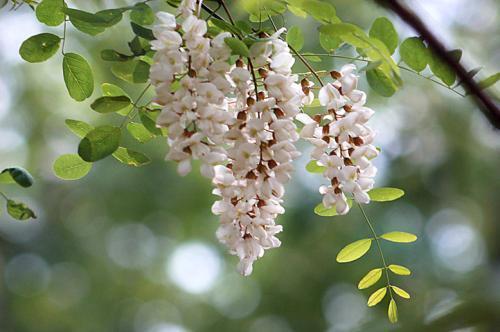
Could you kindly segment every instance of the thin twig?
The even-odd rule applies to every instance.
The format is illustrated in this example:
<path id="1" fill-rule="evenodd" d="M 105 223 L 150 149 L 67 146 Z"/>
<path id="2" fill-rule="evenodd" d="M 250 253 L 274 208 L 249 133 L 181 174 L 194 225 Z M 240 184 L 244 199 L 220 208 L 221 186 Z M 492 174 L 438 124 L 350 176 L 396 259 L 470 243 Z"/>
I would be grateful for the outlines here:
<path id="1" fill-rule="evenodd" d="M 374 0 L 379 4 L 388 8 L 398 15 L 401 19 L 415 30 L 427 43 L 437 57 L 455 71 L 457 75 L 470 95 L 474 96 L 482 112 L 497 129 L 500 129 L 500 109 L 490 97 L 468 73 L 468 72 L 450 53 L 443 44 L 415 13 L 410 9 L 402 4 L 397 0 Z"/>
<path id="2" fill-rule="evenodd" d="M 453 92 L 462 97 L 465 97 L 466 95 L 437 80 L 430 77 L 425 76 L 407 67 L 398 64 L 397 66 L 401 69 L 406 71 L 437 84 Z M 327 56 L 329 57 L 343 59 L 355 61 L 360 61 L 368 63 L 372 61 L 364 58 L 354 57 L 324 53 L 310 53 L 306 54 L 300 54 L 305 57 L 310 56 Z"/>
<path id="3" fill-rule="evenodd" d="M 131 117 L 131 114 L 137 109 L 138 111 L 139 107 L 137 105 L 145 94 L 147 90 L 151 87 L 151 83 L 149 83 L 142 91 L 135 101 L 132 102 L 133 108 L 129 111 L 124 119 L 121 124 L 120 127 L 123 127 L 127 121 L 132 119 L 136 116 Z"/>
<path id="4" fill-rule="evenodd" d="M 365 220 L 365 221 L 369 227 L 372 233 L 378 249 L 385 272 L 386 277 L 387 281 L 387 288 L 389 289 L 389 293 L 392 300 L 393 297 L 390 280 L 388 269 L 386 262 L 380 243 L 379 238 L 376 232 L 375 231 L 373 226 L 363 208 L 361 204 L 359 203 L 357 204 L 361 211 Z"/>

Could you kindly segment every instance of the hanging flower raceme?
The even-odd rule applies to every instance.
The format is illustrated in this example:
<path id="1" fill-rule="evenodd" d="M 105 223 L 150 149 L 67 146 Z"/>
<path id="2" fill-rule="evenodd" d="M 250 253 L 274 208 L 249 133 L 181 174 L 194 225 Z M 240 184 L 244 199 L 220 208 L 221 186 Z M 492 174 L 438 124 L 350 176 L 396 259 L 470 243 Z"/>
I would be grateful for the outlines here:
<path id="1" fill-rule="evenodd" d="M 375 112 L 364 106 L 367 97 L 363 91 L 357 90 L 358 77 L 355 73 L 356 67 L 352 64 L 344 66 L 339 72 L 333 70 L 331 74 L 335 81 L 326 85 L 320 89 L 318 97 L 321 105 L 326 107 L 327 112 L 316 116 L 312 119 L 304 114 L 300 114 L 300 120 L 305 124 L 301 131 L 301 136 L 313 144 L 314 149 L 311 155 L 312 159 L 317 161 L 318 165 L 326 167 L 322 175 L 329 180 L 329 184 L 321 186 L 319 190 L 323 197 L 323 205 L 327 208 L 335 207 L 337 214 L 347 214 L 350 208 L 349 199 L 353 199 L 359 203 L 369 203 L 370 199 L 367 193 L 373 187 L 376 168 L 372 165 L 371 160 L 378 155 L 378 150 L 371 144 L 375 133 L 365 124 Z"/>
<path id="2" fill-rule="evenodd" d="M 257 42 L 250 47 L 250 60 L 246 65 L 242 58 L 238 60 L 230 75 L 236 86 L 235 97 L 230 102 L 236 116 L 225 138 L 232 146 L 228 150 L 229 164 L 216 166 L 213 182 L 217 188 L 213 192 L 222 198 L 212 206 L 213 213 L 220 215 L 220 226 L 217 232 L 218 239 L 229 248 L 230 253 L 239 256 L 238 270 L 241 274 L 248 275 L 252 272 L 253 262 L 262 256 L 265 250 L 278 247 L 281 243 L 276 236 L 283 228 L 275 223 L 277 216 L 284 213 L 284 209 L 281 205 L 284 192 L 284 183 L 290 179 L 293 168 L 291 162 L 300 155 L 293 144 L 299 139 L 293 119 L 298 113 L 305 97 L 295 75 L 291 75 L 291 70 L 294 60 L 286 43 L 279 39 L 282 29 L 265 42 Z M 251 69 L 258 74 L 258 79 L 262 84 L 262 89 L 253 82 Z"/>
<path id="3" fill-rule="evenodd" d="M 157 97 L 154 101 L 162 107 L 162 111 L 157 120 L 157 126 L 168 128 L 170 150 L 166 158 L 178 162 L 178 173 L 184 176 L 191 171 L 191 159 L 198 159 L 202 161 L 201 173 L 210 179 L 213 175 L 213 166 L 224 162 L 227 158 L 223 143 L 223 138 L 228 129 L 227 125 L 233 116 L 228 109 L 226 94 L 232 90 L 232 85 L 226 74 L 229 69 L 228 60 L 231 52 L 222 40 L 230 34 L 223 33 L 212 40 L 206 37 L 207 27 L 206 22 L 195 15 L 196 3 L 192 1 L 183 1 L 179 9 L 184 21 L 179 26 L 174 16 L 163 12 L 158 14 L 159 23 L 154 27 L 153 32 L 156 39 L 151 44 L 153 49 L 157 51 L 154 57 L 154 63 L 151 68 L 150 81 L 155 86 Z"/>

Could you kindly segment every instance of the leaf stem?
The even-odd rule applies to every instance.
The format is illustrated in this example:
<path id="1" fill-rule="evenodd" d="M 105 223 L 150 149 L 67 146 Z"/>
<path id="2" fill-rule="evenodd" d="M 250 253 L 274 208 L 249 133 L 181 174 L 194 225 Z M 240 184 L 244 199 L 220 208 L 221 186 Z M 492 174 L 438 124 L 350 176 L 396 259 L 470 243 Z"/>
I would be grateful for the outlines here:
<path id="1" fill-rule="evenodd" d="M 9 198 L 2 192 L 0 192 L 0 195 L 7 201 L 9 201 Z"/>
<path id="2" fill-rule="evenodd" d="M 63 34 L 61 52 L 64 57 L 65 54 L 65 44 L 66 40 L 67 22 L 67 18 L 65 15 L 64 21 Z"/>
<path id="3" fill-rule="evenodd" d="M 425 79 L 444 87 L 462 97 L 465 97 L 466 95 L 461 93 L 458 91 L 437 80 L 432 78 L 433 77 L 427 77 L 407 67 L 398 64 L 397 66 L 401 69 L 403 70 L 411 73 Z M 338 55 L 326 53 L 310 53 L 306 54 L 302 54 L 300 55 L 304 57 L 311 56 L 326 56 L 334 58 L 344 59 L 354 61 L 360 61 L 368 63 L 372 61 L 369 60 L 364 58 L 356 58 L 348 56 Z"/>
<path id="4" fill-rule="evenodd" d="M 382 250 L 378 236 L 364 209 L 360 203 L 357 203 L 357 204 L 361 211 L 365 220 L 365 221 L 369 227 L 372 233 L 378 249 L 383 265 L 387 281 L 387 288 L 389 289 L 389 293 L 392 300 L 394 298 L 393 297 L 390 280 L 388 269 L 388 267 L 386 263 L 385 257 Z"/>
<path id="5" fill-rule="evenodd" d="M 120 128 L 124 128 L 122 127 L 130 120 L 134 118 L 130 116 L 136 109 L 140 109 L 139 108 L 137 105 L 139 102 L 143 97 L 147 91 L 151 86 L 151 83 L 149 83 L 142 91 L 138 97 L 132 102 L 133 108 L 128 112 L 126 116 L 122 122 L 120 126 Z"/>

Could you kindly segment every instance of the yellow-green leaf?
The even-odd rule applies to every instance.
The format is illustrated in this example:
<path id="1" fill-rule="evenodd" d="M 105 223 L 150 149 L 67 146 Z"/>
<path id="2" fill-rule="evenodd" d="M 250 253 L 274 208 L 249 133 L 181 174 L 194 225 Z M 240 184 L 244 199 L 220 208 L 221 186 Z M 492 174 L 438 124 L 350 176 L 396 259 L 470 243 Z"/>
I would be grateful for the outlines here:
<path id="1" fill-rule="evenodd" d="M 391 299 L 388 309 L 388 316 L 389 320 L 391 323 L 395 323 L 398 321 L 397 306 L 395 301 L 393 300 L 395 299 Z"/>
<path id="2" fill-rule="evenodd" d="M 396 274 L 401 275 L 410 275 L 411 273 L 410 269 L 400 265 L 399 265 L 392 264 L 388 266 L 389 270 Z"/>
<path id="3" fill-rule="evenodd" d="M 325 168 L 327 167 L 318 165 L 316 160 L 311 160 L 305 167 L 308 172 L 313 173 L 322 173 L 327 169 Z"/>
<path id="4" fill-rule="evenodd" d="M 124 147 L 120 147 L 111 155 L 116 159 L 122 163 L 131 166 L 140 167 L 149 164 L 151 161 L 149 157 L 140 152 L 134 151 Z"/>
<path id="5" fill-rule="evenodd" d="M 404 290 L 396 286 L 391 286 L 391 287 L 395 293 L 401 297 L 406 299 L 410 299 L 410 294 L 408 293 Z"/>
<path id="6" fill-rule="evenodd" d="M 66 119 L 65 122 L 67 127 L 76 135 L 81 138 L 85 137 L 90 131 L 94 129 L 94 127 L 82 121 L 70 119 Z"/>
<path id="7" fill-rule="evenodd" d="M 403 196 L 404 195 L 404 191 L 400 189 L 396 188 L 386 187 L 382 187 L 380 188 L 375 188 L 369 191 L 368 194 L 371 200 L 374 201 L 379 202 L 392 201 L 397 199 Z"/>
<path id="8" fill-rule="evenodd" d="M 393 242 L 404 243 L 408 243 L 413 242 L 417 240 L 417 236 L 411 233 L 396 231 L 383 234 L 380 237 L 386 240 Z"/>
<path id="9" fill-rule="evenodd" d="M 358 259 L 361 257 L 370 249 L 371 245 L 372 239 L 361 239 L 345 246 L 338 254 L 336 258 L 337 262 L 341 263 L 350 262 Z"/>
<path id="10" fill-rule="evenodd" d="M 378 268 L 370 271 L 361 279 L 358 285 L 358 289 L 364 289 L 369 287 L 373 285 L 381 278 L 382 274 L 382 268 Z"/>
<path id="11" fill-rule="evenodd" d="M 337 211 L 335 206 L 329 207 L 331 208 L 327 208 L 322 204 L 324 203 L 319 203 L 314 209 L 314 213 L 320 216 L 327 217 L 329 217 L 338 215 Z M 352 205 L 352 199 L 347 199 L 348 206 L 351 207 Z"/>
<path id="12" fill-rule="evenodd" d="M 379 289 L 370 295 L 370 296 L 367 303 L 369 307 L 375 306 L 377 304 L 384 298 L 387 292 L 387 287 L 384 287 Z"/>
<path id="13" fill-rule="evenodd" d="M 79 155 L 75 154 L 66 154 L 61 156 L 53 163 L 53 170 L 56 176 L 62 179 L 67 180 L 76 180 L 81 178 L 88 174 L 92 167 L 92 163 L 87 162 L 82 159 Z"/>
<path id="14" fill-rule="evenodd" d="M 287 43 L 297 51 L 297 52 L 301 50 L 304 44 L 304 36 L 299 26 L 292 26 L 288 31 L 286 38 Z"/>

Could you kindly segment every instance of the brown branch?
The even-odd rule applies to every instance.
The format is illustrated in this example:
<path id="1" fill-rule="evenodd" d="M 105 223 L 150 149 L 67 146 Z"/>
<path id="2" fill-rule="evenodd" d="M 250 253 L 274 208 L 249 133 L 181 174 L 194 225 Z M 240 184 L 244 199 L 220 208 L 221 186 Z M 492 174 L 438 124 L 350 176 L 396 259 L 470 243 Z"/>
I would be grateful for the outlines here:
<path id="1" fill-rule="evenodd" d="M 449 52 L 442 43 L 427 27 L 420 18 L 413 13 L 410 9 L 403 5 L 397 0 L 374 0 L 379 4 L 395 12 L 399 17 L 416 31 L 427 43 L 437 57 L 438 57 L 455 71 L 458 77 L 470 95 L 474 96 L 478 105 L 483 113 L 496 128 L 500 130 L 500 110 L 498 106 L 468 73 L 468 72 Z"/>

